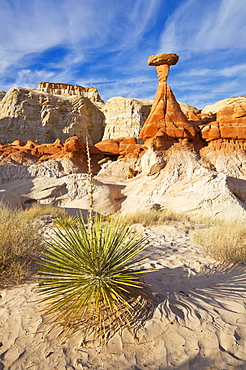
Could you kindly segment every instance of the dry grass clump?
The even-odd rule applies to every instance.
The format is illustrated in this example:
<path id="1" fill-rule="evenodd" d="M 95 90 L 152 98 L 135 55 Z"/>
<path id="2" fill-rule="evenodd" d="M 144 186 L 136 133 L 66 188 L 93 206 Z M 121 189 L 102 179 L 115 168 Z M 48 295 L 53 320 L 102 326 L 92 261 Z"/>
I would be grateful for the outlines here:
<path id="1" fill-rule="evenodd" d="M 124 221 L 128 223 L 129 224 L 134 224 L 138 223 L 143 225 L 146 226 L 156 225 L 169 222 L 172 221 L 179 221 L 188 220 L 187 216 L 182 215 L 175 212 L 169 209 L 166 209 L 162 210 L 141 210 L 130 213 L 123 216 Z"/>
<path id="2" fill-rule="evenodd" d="M 27 222 L 23 211 L 12 211 L 5 207 L 4 205 L 0 204 L 0 217 L 1 221 L 0 226 L 0 285 L 6 286 L 19 283 L 26 277 L 32 262 L 37 256 L 39 252 L 40 237 L 38 231 L 38 225 Z"/>
<path id="3" fill-rule="evenodd" d="M 67 217 L 67 215 L 66 211 L 62 208 L 57 207 L 50 205 L 44 205 L 37 203 L 26 209 L 23 211 L 21 211 L 23 216 L 26 221 L 27 222 L 31 221 L 36 218 L 43 215 L 50 215 L 53 217 L 63 218 Z"/>
<path id="4" fill-rule="evenodd" d="M 223 263 L 246 263 L 246 225 L 240 222 L 229 223 L 227 222 L 221 223 L 213 225 L 205 232 L 204 230 L 196 233 L 194 236 L 194 241 L 200 245 L 207 254 L 219 261 Z"/>
<path id="5" fill-rule="evenodd" d="M 166 209 L 156 210 L 139 210 L 128 214 L 124 214 L 123 218 L 127 223 L 131 224 L 139 223 L 145 226 L 151 226 L 156 225 L 167 224 L 171 222 L 188 222 L 191 226 L 195 224 L 201 224 L 205 225 L 220 224 L 221 220 L 217 219 L 213 219 L 212 217 L 207 216 L 195 215 L 183 213 L 179 213 L 167 208 Z"/>

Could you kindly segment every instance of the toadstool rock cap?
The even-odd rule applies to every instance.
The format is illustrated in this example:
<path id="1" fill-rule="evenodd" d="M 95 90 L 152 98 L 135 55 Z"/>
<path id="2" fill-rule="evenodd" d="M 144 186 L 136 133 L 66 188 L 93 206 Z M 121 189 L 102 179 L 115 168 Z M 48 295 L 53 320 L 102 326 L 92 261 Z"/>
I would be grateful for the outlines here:
<path id="1" fill-rule="evenodd" d="M 179 57 L 177 54 L 173 53 L 159 53 L 161 54 L 153 55 L 149 56 L 147 63 L 148 65 L 153 66 L 157 66 L 166 64 L 169 65 L 174 65 L 178 62 L 179 58 Z"/>

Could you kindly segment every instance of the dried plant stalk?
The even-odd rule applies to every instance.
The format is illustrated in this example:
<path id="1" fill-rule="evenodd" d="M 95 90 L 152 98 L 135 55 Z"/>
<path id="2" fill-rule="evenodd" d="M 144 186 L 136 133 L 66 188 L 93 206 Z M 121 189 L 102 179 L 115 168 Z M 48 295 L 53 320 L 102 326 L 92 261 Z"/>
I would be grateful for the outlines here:
<path id="1" fill-rule="evenodd" d="M 93 216 L 93 175 L 91 167 L 91 159 L 89 147 L 88 138 L 86 135 L 86 147 L 87 155 L 88 175 L 88 189 L 89 201 L 88 220 L 88 224 L 89 240 L 91 246 L 92 244 L 92 233 L 94 221 Z"/>

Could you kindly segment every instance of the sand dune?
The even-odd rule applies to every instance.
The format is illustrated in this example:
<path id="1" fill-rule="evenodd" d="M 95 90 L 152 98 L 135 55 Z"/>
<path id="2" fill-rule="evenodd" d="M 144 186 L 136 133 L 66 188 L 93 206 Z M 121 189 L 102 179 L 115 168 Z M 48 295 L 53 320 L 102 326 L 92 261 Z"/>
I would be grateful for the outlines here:
<path id="1" fill-rule="evenodd" d="M 171 369 L 188 370 L 201 370 L 216 369 L 221 370 L 246 369 L 246 275 L 244 266 L 222 266 L 206 255 L 192 242 L 191 235 L 192 231 L 183 223 L 151 227 L 144 227 L 138 224 L 137 229 L 147 236 L 149 243 L 148 251 L 150 255 L 145 266 L 154 269 L 145 276 L 145 280 L 150 284 L 156 301 L 153 317 L 138 331 L 136 341 L 126 330 L 115 335 L 103 349 L 89 343 L 87 347 L 80 347 L 80 337 L 79 333 L 61 345 L 54 332 L 47 335 L 48 326 L 39 310 L 42 306 L 36 303 L 37 295 L 34 281 L 14 288 L 2 290 L 0 301 L 1 328 L 0 341 L 0 369 L 28 369 L 43 370 L 50 369 L 137 370 L 167 370 Z"/>

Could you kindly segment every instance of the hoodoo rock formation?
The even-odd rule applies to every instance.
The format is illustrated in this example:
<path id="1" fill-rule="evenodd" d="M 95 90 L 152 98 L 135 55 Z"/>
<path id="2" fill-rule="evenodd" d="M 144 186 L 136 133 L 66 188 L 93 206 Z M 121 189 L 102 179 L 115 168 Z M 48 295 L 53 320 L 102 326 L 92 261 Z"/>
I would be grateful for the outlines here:
<path id="1" fill-rule="evenodd" d="M 184 139 L 188 141 L 194 139 L 196 132 L 195 128 L 190 124 L 187 118 L 182 111 L 171 89 L 167 84 L 168 73 L 171 65 L 175 65 L 178 61 L 178 55 L 171 53 L 167 54 L 163 53 L 154 56 L 150 56 L 147 63 L 148 65 L 155 66 L 158 74 L 159 85 L 157 89 L 156 96 L 150 113 L 140 133 L 140 139 L 143 139 L 146 146 L 153 147 L 160 149 L 167 149 L 171 143 L 176 142 L 180 139 Z"/>

